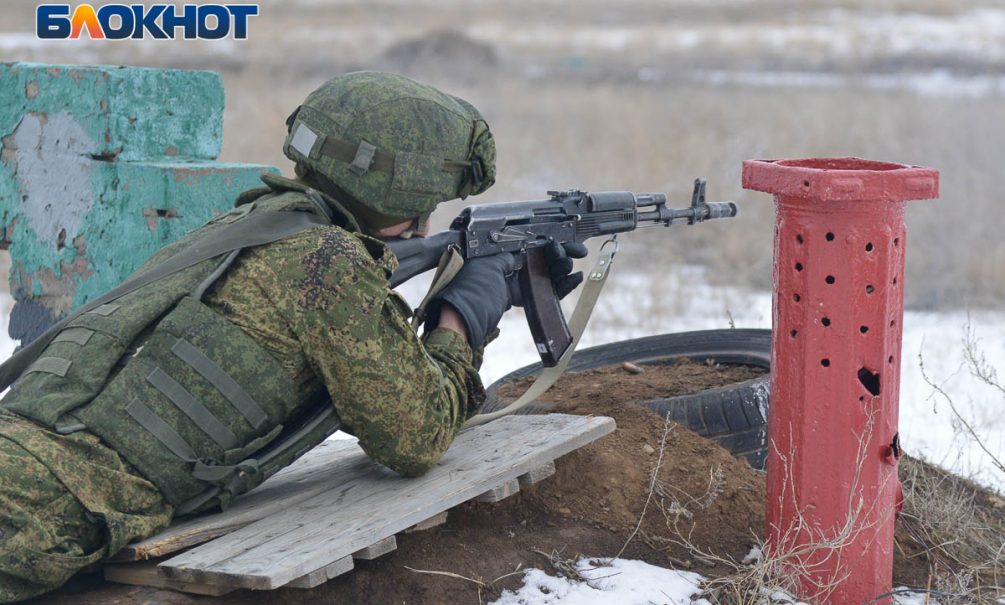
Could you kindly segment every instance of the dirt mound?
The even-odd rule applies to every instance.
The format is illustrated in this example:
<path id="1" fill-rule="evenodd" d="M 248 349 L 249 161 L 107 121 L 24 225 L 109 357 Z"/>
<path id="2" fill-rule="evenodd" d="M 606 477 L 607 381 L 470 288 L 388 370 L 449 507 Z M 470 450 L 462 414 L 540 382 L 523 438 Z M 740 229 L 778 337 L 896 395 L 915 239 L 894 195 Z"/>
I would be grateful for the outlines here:
<path id="1" fill-rule="evenodd" d="M 614 365 L 587 371 L 566 374 L 541 398 L 544 402 L 551 403 L 569 413 L 591 413 L 589 406 L 599 402 L 609 407 L 620 403 L 665 398 L 694 393 L 707 389 L 748 380 L 767 373 L 765 369 L 753 366 L 696 362 L 684 358 L 674 361 L 649 363 L 639 366 L 631 364 Z M 533 378 L 524 378 L 498 388 L 500 397 L 515 398 L 523 393 L 531 384 Z"/>
<path id="2" fill-rule="evenodd" d="M 649 369 L 642 375 L 630 375 L 618 366 L 565 376 L 548 396 L 558 412 L 612 416 L 619 428 L 612 434 L 558 460 L 556 475 L 498 504 L 468 503 L 451 510 L 447 524 L 430 530 L 398 536 L 398 550 L 374 561 L 357 563 L 356 570 L 308 592 L 290 589 L 266 592 L 237 591 L 213 602 L 260 604 L 318 602 L 403 603 L 473 603 L 490 600 L 503 589 L 520 586 L 522 574 L 512 572 L 528 567 L 550 568 L 553 559 L 569 559 L 580 555 L 642 559 L 657 565 L 691 569 L 705 575 L 717 575 L 729 570 L 696 556 L 673 540 L 676 535 L 686 535 L 697 547 L 740 560 L 761 535 L 763 523 L 764 476 L 722 448 L 679 425 L 670 424 L 648 411 L 623 402 L 627 399 L 680 394 L 749 378 L 743 369 L 686 363 Z M 84 576 L 42 603 L 186 603 L 204 600 L 169 592 L 111 585 Z M 676 390 L 652 392 L 642 386 L 644 378 L 677 384 Z M 676 532 L 667 520 L 676 520 Z M 658 465 L 655 483 L 651 474 Z M 453 576 L 425 572 L 447 572 Z"/>

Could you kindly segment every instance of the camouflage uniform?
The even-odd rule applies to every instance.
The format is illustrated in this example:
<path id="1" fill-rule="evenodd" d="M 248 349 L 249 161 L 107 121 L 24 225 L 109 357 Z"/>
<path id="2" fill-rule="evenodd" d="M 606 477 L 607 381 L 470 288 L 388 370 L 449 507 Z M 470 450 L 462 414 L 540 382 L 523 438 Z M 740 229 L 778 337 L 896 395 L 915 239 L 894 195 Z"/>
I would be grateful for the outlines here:
<path id="1" fill-rule="evenodd" d="M 279 374 L 276 384 L 292 385 L 286 414 L 329 393 L 342 425 L 372 458 L 405 475 L 421 475 L 439 459 L 466 418 L 474 413 L 485 396 L 476 368 L 482 352 L 473 353 L 465 338 L 450 330 L 433 329 L 420 338 L 410 329 L 408 304 L 387 285 L 397 260 L 382 242 L 355 231 L 356 221 L 345 206 L 372 224 L 383 215 L 389 222 L 426 213 L 442 200 L 480 192 L 494 181 L 494 148 L 486 126 L 475 110 L 464 102 L 400 77 L 365 73 L 338 77 L 314 95 L 322 100 L 355 86 L 359 89 L 330 106 L 356 109 L 374 119 L 373 102 L 392 112 L 390 126 L 370 137 L 381 150 L 392 149 L 388 137 L 401 127 L 395 121 L 419 104 L 435 119 L 412 121 L 436 128 L 441 139 L 457 143 L 443 152 L 462 154 L 462 161 L 432 164 L 433 181 L 423 183 L 423 141 L 408 140 L 413 149 L 400 149 L 396 179 L 412 193 L 395 195 L 388 174 L 375 168 L 357 175 L 332 167 L 348 160 L 296 157 L 299 175 L 328 182 L 326 175 L 335 174 L 351 193 L 338 201 L 324 194 L 329 214 L 343 217 L 333 225 L 313 227 L 273 243 L 243 250 L 201 301 L 258 344 Z M 129 450 L 108 447 L 117 432 L 132 440 L 136 425 L 105 428 L 104 441 L 87 429 L 60 435 L 51 422 L 33 422 L 36 397 L 53 401 L 35 373 L 33 388 L 13 387 L 0 416 L 0 603 L 22 600 L 56 588 L 82 568 L 110 556 L 131 541 L 152 535 L 169 524 L 178 500 L 155 475 L 139 471 L 147 460 L 125 459 Z M 302 184 L 271 178 L 270 188 L 244 194 L 238 204 L 254 203 L 253 213 L 319 205 L 318 192 L 308 192 Z M 128 401 L 108 402 L 116 380 L 139 363 L 126 354 L 114 379 L 96 383 L 107 408 L 125 408 Z M 306 104 L 291 121 L 298 129 L 309 120 L 316 128 L 320 113 Z M 195 233 L 159 252 L 140 272 L 186 246 Z M 395 88 L 410 107 L 398 107 L 379 94 L 382 88 Z M 147 332 L 130 349 L 132 358 L 157 337 Z M 471 177 L 470 157 L 480 162 L 476 180 Z M 371 204 L 370 214 L 360 201 L 386 200 L 390 205 Z M 340 136 L 360 137 L 351 129 Z M 294 129 L 286 147 L 294 146 Z M 120 390 L 126 399 L 136 393 Z"/>
<path id="2" fill-rule="evenodd" d="M 289 239 L 244 251 L 206 297 L 205 302 L 252 337 L 272 354 L 296 385 L 295 400 L 311 400 L 322 388 L 331 392 L 344 429 L 358 437 L 360 445 L 372 458 L 404 475 L 420 475 L 436 462 L 449 446 L 463 421 L 476 410 L 484 395 L 467 341 L 452 330 L 434 329 L 421 339 L 408 327 L 409 306 L 387 286 L 387 277 L 398 263 L 381 241 L 332 226 L 309 229 Z M 63 436 L 11 414 L 0 417 L 0 468 L 5 470 L 0 496 L 0 548 L 0 601 L 20 600 L 58 587 L 79 569 L 113 554 L 130 541 L 154 534 L 169 523 L 173 509 L 153 486 L 87 430 Z"/>

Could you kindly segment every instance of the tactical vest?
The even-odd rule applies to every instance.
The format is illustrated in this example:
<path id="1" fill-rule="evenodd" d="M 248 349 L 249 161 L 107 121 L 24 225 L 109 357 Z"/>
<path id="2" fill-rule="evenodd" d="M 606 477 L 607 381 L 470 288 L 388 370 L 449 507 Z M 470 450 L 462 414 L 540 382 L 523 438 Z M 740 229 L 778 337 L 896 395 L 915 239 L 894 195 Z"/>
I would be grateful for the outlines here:
<path id="1" fill-rule="evenodd" d="M 210 222 L 161 255 L 136 280 L 181 259 L 188 265 L 78 312 L 54 328 L 54 335 L 12 386 L 0 406 L 63 434 L 87 429 L 107 443 L 157 487 L 180 515 L 228 505 L 234 496 L 246 492 L 338 430 L 339 420 L 328 396 L 303 408 L 302 402 L 290 401 L 295 386 L 277 361 L 250 336 L 201 301 L 202 295 L 227 269 L 242 247 L 290 236 L 308 227 L 332 223 L 332 210 L 315 191 L 300 187 L 298 183 L 271 177 L 265 181 L 280 192 L 258 190 L 251 197 L 266 195 Z M 262 238 L 271 217 L 283 217 L 291 226 Z"/>

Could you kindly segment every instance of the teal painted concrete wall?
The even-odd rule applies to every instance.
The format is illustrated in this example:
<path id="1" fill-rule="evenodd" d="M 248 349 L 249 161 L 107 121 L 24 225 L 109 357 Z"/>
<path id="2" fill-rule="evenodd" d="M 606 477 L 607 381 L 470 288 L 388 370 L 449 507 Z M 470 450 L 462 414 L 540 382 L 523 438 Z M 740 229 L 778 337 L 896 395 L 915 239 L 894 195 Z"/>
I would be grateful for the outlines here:
<path id="1" fill-rule="evenodd" d="M 259 174 L 277 169 L 261 165 L 214 162 L 221 148 L 224 93 L 220 76 L 211 72 L 99 66 L 94 67 L 13 63 L 0 66 L 0 233 L 11 257 L 10 287 L 15 300 L 9 330 L 11 337 L 29 341 L 71 310 L 119 283 L 159 248 L 231 207 L 238 192 L 260 185 Z"/>

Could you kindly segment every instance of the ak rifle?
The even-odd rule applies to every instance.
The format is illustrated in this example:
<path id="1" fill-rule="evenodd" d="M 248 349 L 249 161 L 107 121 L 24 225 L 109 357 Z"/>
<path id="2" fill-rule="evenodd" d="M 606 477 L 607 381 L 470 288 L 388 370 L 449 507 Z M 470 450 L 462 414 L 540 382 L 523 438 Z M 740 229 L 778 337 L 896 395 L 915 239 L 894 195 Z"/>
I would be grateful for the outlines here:
<path id="1" fill-rule="evenodd" d="M 417 275 L 437 267 L 443 253 L 452 246 L 466 260 L 510 251 L 517 257 L 518 282 L 527 319 L 544 366 L 554 366 L 572 343 L 572 339 L 558 299 L 553 289 L 543 247 L 553 241 L 561 243 L 584 242 L 592 238 L 633 231 L 645 227 L 669 227 L 676 224 L 695 225 L 706 220 L 735 217 L 738 209 L 733 202 L 705 202 L 705 180 L 696 179 L 690 207 L 676 209 L 667 207 L 667 195 L 663 193 L 639 194 L 625 191 L 587 192 L 572 190 L 561 192 L 549 190 L 547 200 L 480 204 L 467 207 L 454 219 L 447 230 L 422 238 L 416 237 L 388 242 L 400 265 L 390 278 L 391 287 L 395 287 Z"/>

